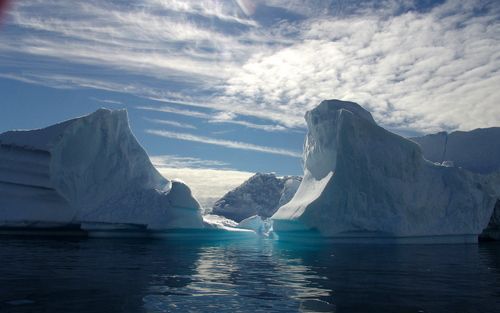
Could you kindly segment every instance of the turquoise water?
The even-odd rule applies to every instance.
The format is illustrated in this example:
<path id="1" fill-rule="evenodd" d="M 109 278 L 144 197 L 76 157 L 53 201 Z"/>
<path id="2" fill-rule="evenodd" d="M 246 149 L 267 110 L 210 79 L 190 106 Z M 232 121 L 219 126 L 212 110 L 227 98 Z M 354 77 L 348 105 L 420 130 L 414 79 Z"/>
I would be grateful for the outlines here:
<path id="1" fill-rule="evenodd" d="M 375 245 L 299 246 L 265 239 L 243 241 L 201 242 L 171 240 L 81 239 L 73 240 L 0 238 L 0 312 L 456 312 L 500 312 L 500 245 L 496 243 L 460 245 Z"/>

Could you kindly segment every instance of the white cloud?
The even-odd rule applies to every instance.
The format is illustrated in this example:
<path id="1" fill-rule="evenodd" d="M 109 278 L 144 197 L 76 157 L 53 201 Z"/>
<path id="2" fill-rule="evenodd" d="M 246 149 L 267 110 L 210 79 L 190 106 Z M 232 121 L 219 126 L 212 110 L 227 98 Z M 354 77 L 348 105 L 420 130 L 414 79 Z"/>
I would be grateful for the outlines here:
<path id="1" fill-rule="evenodd" d="M 211 208 L 216 201 L 229 191 L 238 186 L 254 174 L 249 172 L 233 170 L 202 168 L 177 168 L 161 167 L 157 169 L 164 176 L 169 179 L 179 179 L 186 183 L 190 188 L 194 195 L 205 209 Z"/>
<path id="2" fill-rule="evenodd" d="M 214 123 L 223 123 L 239 125 L 244 126 L 248 128 L 250 128 L 262 130 L 270 132 L 279 131 L 287 131 L 290 129 L 281 125 L 274 125 L 260 124 L 252 123 L 247 121 L 237 120 L 227 119 L 223 120 L 215 119 L 214 120 L 210 120 L 209 122 Z"/>
<path id="3" fill-rule="evenodd" d="M 217 123 L 228 123 L 268 131 L 280 131 L 284 128 L 304 126 L 303 114 L 324 99 L 335 98 L 357 101 L 372 111 L 376 119 L 386 127 L 424 132 L 494 126 L 500 125 L 500 59 L 498 51 L 500 44 L 500 6 L 493 1 L 452 1 L 418 12 L 414 1 L 367 1 L 353 4 L 327 1 L 275 0 L 264 2 L 149 0 L 129 5 L 98 1 L 73 2 L 50 0 L 46 1 L 17 1 L 8 15 L 8 22 L 0 38 L 0 64 L 4 70 L 2 76 L 27 82 L 45 84 L 55 88 L 74 86 L 118 91 L 153 98 L 166 98 L 173 93 L 175 99 L 188 99 L 185 104 L 212 109 L 233 116 L 219 120 L 212 114 L 198 117 Z M 258 23 L 258 13 L 267 8 L 278 8 L 302 17 L 282 20 L 267 26 Z M 92 70 L 64 73 L 47 71 L 55 62 L 67 62 L 72 65 L 102 68 L 106 75 Z M 252 116 L 273 121 L 266 126 L 243 120 L 241 116 Z M 151 78 L 151 82 L 138 79 L 123 81 L 130 73 Z"/>
<path id="4" fill-rule="evenodd" d="M 216 120 L 220 122 L 224 122 L 229 120 L 233 120 L 236 116 L 234 113 L 230 112 L 219 112 L 213 116 L 214 120 Z"/>
<path id="5" fill-rule="evenodd" d="M 136 109 L 153 111 L 176 114 L 195 118 L 206 119 L 209 123 L 226 124 L 233 124 L 243 126 L 249 128 L 261 130 L 270 132 L 281 131 L 288 131 L 291 129 L 284 126 L 277 124 L 272 125 L 270 124 L 259 124 L 241 120 L 236 120 L 237 114 L 230 112 L 225 112 L 215 111 L 212 113 L 208 113 L 204 112 L 185 109 L 180 109 L 172 107 L 166 106 L 155 107 L 151 106 L 137 106 Z M 165 124 L 169 124 L 175 126 L 177 126 L 171 123 L 162 122 Z M 153 120 L 158 123 L 163 123 L 159 120 Z M 192 106 L 194 104 L 186 104 Z"/>
<path id="6" fill-rule="evenodd" d="M 254 20 L 239 17 L 235 6 L 231 6 L 230 2 L 224 4 L 218 1 L 208 0 L 194 0 L 190 1 L 180 0 L 146 0 L 146 5 L 151 5 L 154 7 L 161 8 L 178 12 L 183 12 L 193 14 L 197 14 L 208 17 L 214 17 L 222 20 L 250 26 L 257 26 Z"/>
<path id="7" fill-rule="evenodd" d="M 300 41 L 293 45 L 268 53 L 254 55 L 241 69 L 236 70 L 227 83 L 226 91 L 229 96 L 256 99 L 267 105 L 265 109 L 281 113 L 291 125 L 295 125 L 306 109 L 310 109 L 323 99 L 336 98 L 356 101 L 370 109 L 378 121 L 387 127 L 411 129 L 419 131 L 434 131 L 444 129 L 469 129 L 477 127 L 498 126 L 500 122 L 500 88 L 500 61 L 498 50 L 500 42 L 499 6 L 490 7 L 485 15 L 474 13 L 481 5 L 478 1 L 466 3 L 458 1 L 448 3 L 427 13 L 410 12 L 397 16 L 390 17 L 373 15 L 353 16 L 338 19 L 322 18 L 308 21 L 300 26 Z"/>
<path id="8" fill-rule="evenodd" d="M 121 101 L 109 99 L 101 99 L 93 97 L 89 98 L 95 101 L 111 105 L 123 105 L 123 103 Z"/>
<path id="9" fill-rule="evenodd" d="M 149 157 L 152 163 L 162 175 L 168 179 L 179 179 L 186 183 L 191 189 L 193 194 L 205 209 L 211 208 L 216 201 L 221 198 L 224 194 L 238 186 L 255 173 L 235 170 L 228 168 L 229 164 L 218 160 L 207 160 L 194 157 L 189 157 L 173 155 L 156 155 Z"/>
<path id="10" fill-rule="evenodd" d="M 160 130 L 150 129 L 146 129 L 146 133 L 159 136 L 173 139 L 180 140 L 195 142 L 206 144 L 215 145 L 235 149 L 247 150 L 280 155 L 292 157 L 301 158 L 302 157 L 301 153 L 289 150 L 278 148 L 258 145 L 244 142 L 227 140 L 213 138 L 209 137 L 193 135 L 193 134 L 182 133 Z"/>
<path id="11" fill-rule="evenodd" d="M 185 167 L 194 168 L 219 169 L 229 169 L 226 167 L 230 164 L 220 161 L 214 160 L 209 160 L 201 159 L 193 157 L 185 157 L 174 155 L 156 155 L 154 156 L 150 156 L 150 159 L 154 166 L 158 168 L 168 167 L 169 168 L 187 168 Z"/>
<path id="12" fill-rule="evenodd" d="M 163 106 L 159 107 L 149 106 L 138 106 L 137 109 L 144 110 L 155 111 L 159 112 L 170 113 L 180 115 L 197 118 L 204 119 L 209 119 L 213 118 L 214 114 L 211 114 L 203 112 L 191 110 L 183 109 L 178 109 L 173 107 Z"/>
<path id="13" fill-rule="evenodd" d="M 180 128 L 191 129 L 196 129 L 196 126 L 186 123 L 182 123 L 175 121 L 160 119 L 143 118 L 148 121 L 159 124 L 171 126 Z"/>

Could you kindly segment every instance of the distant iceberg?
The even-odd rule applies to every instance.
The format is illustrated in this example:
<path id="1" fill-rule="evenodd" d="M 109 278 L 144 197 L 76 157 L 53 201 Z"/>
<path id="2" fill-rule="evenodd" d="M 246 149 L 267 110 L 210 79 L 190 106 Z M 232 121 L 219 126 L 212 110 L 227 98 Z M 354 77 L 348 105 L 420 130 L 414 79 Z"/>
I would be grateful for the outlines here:
<path id="1" fill-rule="evenodd" d="M 5 228 L 42 228 L 65 227 L 69 225 L 79 225 L 83 229 L 95 230 L 112 229 L 123 231 L 138 230 L 198 229 L 205 228 L 198 201 L 191 195 L 190 188 L 181 182 L 167 180 L 154 168 L 147 155 L 130 130 L 126 110 L 113 110 L 101 109 L 91 114 L 42 129 L 22 131 L 10 131 L 0 134 L 0 227 Z"/>
<path id="2" fill-rule="evenodd" d="M 280 238 L 290 237 L 296 239 L 315 235 L 339 241 L 398 242 L 474 242 L 490 220 L 500 189 L 494 178 L 455 167 L 437 165 L 423 158 L 421 149 L 416 143 L 392 133 L 377 125 L 370 113 L 355 103 L 328 99 L 305 115 L 309 130 L 304 147 L 304 177 L 294 198 L 282 207 L 272 216 L 274 230 Z"/>
<path id="3" fill-rule="evenodd" d="M 467 131 L 457 131 L 450 133 L 443 132 L 417 137 L 409 138 L 419 144 L 426 159 L 444 166 L 453 166 L 463 168 L 473 172 L 488 175 L 492 181 L 500 182 L 500 127 L 493 127 L 489 128 L 484 128 Z M 480 235 L 481 238 L 488 239 L 500 240 L 500 198 L 496 203 L 494 211 L 487 226 Z"/>
<path id="4" fill-rule="evenodd" d="M 255 215 L 265 218 L 271 217 L 277 210 L 281 206 L 289 202 L 297 190 L 302 178 L 299 176 L 290 176 L 278 177 L 273 173 L 257 173 L 239 186 L 225 194 L 221 199 L 217 200 L 212 209 L 212 213 L 231 219 L 238 222 Z"/>
<path id="5" fill-rule="evenodd" d="M 422 149 L 423 156 L 430 161 L 440 163 L 453 162 L 454 166 L 461 167 L 476 173 L 489 174 L 500 170 L 500 127 L 492 127 L 490 128 L 485 128 L 468 131 L 456 131 L 451 133 L 443 132 L 417 137 L 409 138 L 413 141 L 417 142 Z"/>

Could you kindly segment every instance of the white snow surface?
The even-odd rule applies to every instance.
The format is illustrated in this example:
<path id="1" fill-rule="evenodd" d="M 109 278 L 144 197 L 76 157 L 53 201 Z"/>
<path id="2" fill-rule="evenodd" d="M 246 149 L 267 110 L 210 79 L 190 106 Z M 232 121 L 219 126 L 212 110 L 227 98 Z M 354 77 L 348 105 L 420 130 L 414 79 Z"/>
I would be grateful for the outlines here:
<path id="1" fill-rule="evenodd" d="M 238 223 L 236 227 L 242 229 L 246 229 L 251 230 L 260 235 L 266 236 L 270 236 L 269 235 L 272 230 L 272 220 L 268 218 L 262 218 L 262 217 L 258 215 L 254 215 L 243 220 L 239 223 Z"/>
<path id="2" fill-rule="evenodd" d="M 274 231 L 278 233 L 299 230 L 315 230 L 325 237 L 337 238 L 368 237 L 470 236 L 479 234 L 487 225 L 500 190 L 491 178 L 462 169 L 437 165 L 424 159 L 420 147 L 414 142 L 387 131 L 375 123 L 370 113 L 355 103 L 329 99 L 305 114 L 309 129 L 304 146 L 304 177 L 295 196 L 290 202 L 279 208 L 272 218 Z"/>
<path id="3" fill-rule="evenodd" d="M 15 225 L 30 226 L 72 223 L 118 223 L 142 225 L 150 229 L 193 228 L 203 228 L 203 223 L 198 202 L 191 194 L 190 188 L 180 181 L 170 181 L 161 176 L 151 163 L 149 158 L 132 133 L 129 126 L 127 112 L 123 110 L 114 110 L 100 109 L 94 113 L 38 130 L 11 131 L 0 134 L 0 225 L 9 226 Z"/>

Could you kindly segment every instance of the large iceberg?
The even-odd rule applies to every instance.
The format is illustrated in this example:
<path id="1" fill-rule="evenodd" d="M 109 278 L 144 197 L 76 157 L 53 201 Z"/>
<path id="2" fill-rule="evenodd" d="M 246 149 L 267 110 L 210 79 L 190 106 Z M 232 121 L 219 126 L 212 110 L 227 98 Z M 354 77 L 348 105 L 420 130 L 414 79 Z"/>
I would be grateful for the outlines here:
<path id="1" fill-rule="evenodd" d="M 320 236 L 334 240 L 418 242 L 469 242 L 477 240 L 477 236 L 486 226 L 492 214 L 499 191 L 490 178 L 460 168 L 437 165 L 425 159 L 419 146 L 414 142 L 392 133 L 377 125 L 370 113 L 355 103 L 329 99 L 305 115 L 309 130 L 304 145 L 304 176 L 297 192 L 291 201 L 280 208 L 273 216 L 274 230 L 280 237 L 293 236 L 316 232 Z"/>
<path id="2" fill-rule="evenodd" d="M 226 217 L 239 222 L 249 217 L 256 215 L 266 218 L 271 217 L 279 207 L 289 202 L 295 193 L 301 181 L 301 177 L 297 176 L 290 176 L 278 177 L 273 173 L 257 173 L 236 188 L 227 193 L 215 203 L 212 209 L 212 213 Z"/>
<path id="3" fill-rule="evenodd" d="M 491 180 L 500 181 L 496 176 L 500 176 L 500 127 L 493 127 L 491 128 L 477 129 L 469 131 L 457 131 L 450 133 L 442 132 L 418 137 L 410 138 L 421 146 L 424 157 L 433 162 L 447 166 L 451 166 L 460 167 L 476 173 L 489 175 Z M 496 203 L 494 211 L 486 228 L 480 237 L 500 240 L 500 198 Z"/>
<path id="4" fill-rule="evenodd" d="M 121 229 L 129 227 L 150 230 L 159 230 L 185 228 L 203 228 L 204 224 L 199 205 L 188 187 L 180 181 L 171 181 L 161 176 L 151 163 L 147 155 L 130 130 L 126 111 L 101 109 L 91 114 L 42 129 L 22 131 L 11 131 L 0 134 L 0 227 L 54 227 L 68 225 L 80 225 L 84 228 L 116 227 Z"/>

